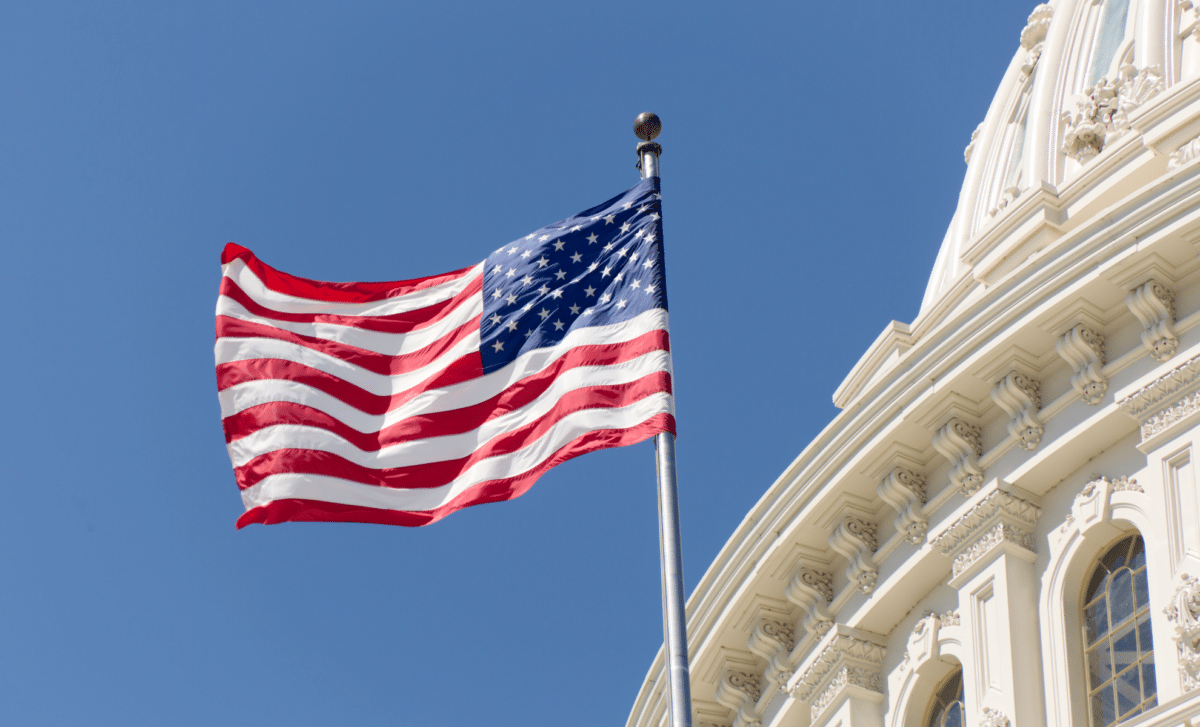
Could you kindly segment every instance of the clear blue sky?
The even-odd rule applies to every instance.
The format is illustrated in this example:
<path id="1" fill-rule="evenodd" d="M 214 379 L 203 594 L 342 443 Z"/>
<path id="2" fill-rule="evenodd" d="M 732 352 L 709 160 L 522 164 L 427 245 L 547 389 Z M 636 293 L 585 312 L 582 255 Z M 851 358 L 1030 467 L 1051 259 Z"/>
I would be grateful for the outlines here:
<path id="1" fill-rule="evenodd" d="M 605 200 L 637 182 L 631 121 L 643 109 L 662 116 L 664 224 L 675 357 L 685 571 L 690 589 L 762 492 L 835 413 L 830 394 L 888 321 L 913 319 L 965 173 L 962 153 L 1013 53 L 1033 2 L 683 3 L 307 3 L 6 3 L 0 9 L 0 315 L 3 322 L 0 553 L 0 723 L 16 725 L 622 725 L 662 638 L 652 444 L 592 454 L 555 469 L 518 501 L 470 509 L 424 529 L 328 523 L 233 528 L 241 506 L 221 433 L 212 350 L 220 249 L 234 240 L 288 273 L 330 280 L 404 279 L 475 264 L 500 244 Z"/>

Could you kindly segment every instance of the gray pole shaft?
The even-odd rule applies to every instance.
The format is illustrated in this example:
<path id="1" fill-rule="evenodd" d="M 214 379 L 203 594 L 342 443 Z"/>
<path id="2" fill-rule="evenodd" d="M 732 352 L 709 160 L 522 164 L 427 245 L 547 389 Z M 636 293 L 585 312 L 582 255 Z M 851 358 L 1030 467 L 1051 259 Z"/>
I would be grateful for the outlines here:
<path id="1" fill-rule="evenodd" d="M 658 494 L 660 552 L 664 619 L 665 669 L 669 693 L 668 708 L 670 727 L 691 727 L 691 695 L 685 612 L 685 600 L 679 519 L 677 475 L 674 434 L 660 433 L 655 438 L 656 466 Z M 650 150 L 643 150 L 640 161 L 643 178 L 658 177 L 658 154 Z"/>

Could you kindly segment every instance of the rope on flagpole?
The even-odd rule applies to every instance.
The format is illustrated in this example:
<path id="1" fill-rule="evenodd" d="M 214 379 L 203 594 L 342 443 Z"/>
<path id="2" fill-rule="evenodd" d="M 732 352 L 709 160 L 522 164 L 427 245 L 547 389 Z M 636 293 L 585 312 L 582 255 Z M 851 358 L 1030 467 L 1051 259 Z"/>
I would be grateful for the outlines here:
<path id="1" fill-rule="evenodd" d="M 660 552 L 666 668 L 669 694 L 668 707 L 670 727 L 691 727 L 691 695 L 685 612 L 685 600 L 679 519 L 677 474 L 674 435 L 665 431 L 655 436 L 655 444 L 659 518 Z M 637 145 L 638 165 L 643 179 L 659 176 L 659 158 L 663 149 L 654 140 L 661 131 L 661 121 L 657 115 L 647 112 L 639 115 L 634 122 L 635 133 L 643 141 Z"/>

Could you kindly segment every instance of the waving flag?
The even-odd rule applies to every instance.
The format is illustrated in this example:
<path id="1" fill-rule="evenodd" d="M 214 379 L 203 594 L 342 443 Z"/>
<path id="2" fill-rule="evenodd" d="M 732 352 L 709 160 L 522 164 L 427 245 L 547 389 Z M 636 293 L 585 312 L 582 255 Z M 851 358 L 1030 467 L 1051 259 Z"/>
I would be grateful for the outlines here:
<path id="1" fill-rule="evenodd" d="M 246 510 L 236 525 L 308 520 L 424 525 L 467 506 L 518 497 L 552 466 L 589 451 L 631 444 L 674 429 L 658 178 L 650 178 L 608 202 L 501 247 L 476 266 L 434 277 L 386 283 L 330 283 L 295 277 L 268 267 L 243 246 L 226 246 L 216 320 L 216 373 L 226 441 Z"/>

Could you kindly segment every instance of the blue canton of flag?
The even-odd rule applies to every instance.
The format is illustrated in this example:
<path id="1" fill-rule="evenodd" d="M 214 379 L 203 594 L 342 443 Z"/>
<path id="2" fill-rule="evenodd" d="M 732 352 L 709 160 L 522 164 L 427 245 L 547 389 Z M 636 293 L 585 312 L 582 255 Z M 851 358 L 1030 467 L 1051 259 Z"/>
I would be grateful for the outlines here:
<path id="1" fill-rule="evenodd" d="M 483 280 L 484 311 L 481 321 L 481 355 L 485 374 L 502 368 L 527 351 L 559 344 L 572 329 L 624 322 L 652 308 L 667 309 L 662 246 L 660 179 L 653 177 L 606 202 L 567 219 L 542 228 L 495 251 L 486 259 Z"/>

